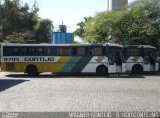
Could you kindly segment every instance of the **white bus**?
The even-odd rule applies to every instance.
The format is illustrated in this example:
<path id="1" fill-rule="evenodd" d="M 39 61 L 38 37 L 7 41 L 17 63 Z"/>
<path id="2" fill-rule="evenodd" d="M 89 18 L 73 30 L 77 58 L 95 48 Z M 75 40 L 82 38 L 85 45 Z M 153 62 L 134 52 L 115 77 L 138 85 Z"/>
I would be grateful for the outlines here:
<path id="1" fill-rule="evenodd" d="M 155 47 L 147 45 L 127 45 L 125 46 L 124 47 L 124 55 L 126 64 L 127 68 L 126 66 L 127 71 L 134 73 L 151 72 L 153 72 L 158 71 L 159 67 L 158 61 L 157 58 L 157 49 Z"/>
<path id="2" fill-rule="evenodd" d="M 106 75 L 112 73 L 138 73 L 154 71 L 158 71 L 158 64 L 156 60 L 156 48 L 151 46 L 132 46 L 128 47 L 116 44 L 106 43 L 108 44 L 75 44 L 71 45 L 67 44 L 61 44 L 57 45 L 49 44 L 3 44 L 1 48 L 2 60 L 1 58 L 2 64 L 2 71 L 19 72 L 24 72 L 32 76 L 37 75 L 44 72 L 63 73 L 96 73 L 99 75 Z"/>
<path id="3" fill-rule="evenodd" d="M 46 72 L 61 73 L 96 73 L 102 75 L 104 75 L 110 73 L 122 73 L 126 72 L 125 64 L 123 60 L 123 46 L 116 44 L 77 44 L 71 45 L 63 44 L 65 45 L 59 44 L 61 45 L 43 44 L 3 44 L 2 47 L 2 71 L 20 72 L 24 72 L 29 74 L 27 75 L 37 75 L 40 73 Z"/>

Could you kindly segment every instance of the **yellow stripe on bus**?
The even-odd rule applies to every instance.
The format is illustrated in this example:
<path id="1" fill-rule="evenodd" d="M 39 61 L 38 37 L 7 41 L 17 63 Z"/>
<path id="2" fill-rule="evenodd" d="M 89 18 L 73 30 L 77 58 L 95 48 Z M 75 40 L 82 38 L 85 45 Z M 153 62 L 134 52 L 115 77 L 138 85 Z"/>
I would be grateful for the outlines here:
<path id="1" fill-rule="evenodd" d="M 67 57 L 62 57 L 58 60 L 59 61 L 55 63 L 53 69 L 52 73 L 53 72 L 61 72 L 61 71 L 64 67 L 69 61 L 71 57 L 69 56 L 65 56 Z M 54 69 L 54 67 L 55 67 L 55 68 Z"/>
<path id="2" fill-rule="evenodd" d="M 14 68 L 10 67 L 11 63 L 6 63 L 2 63 L 2 71 L 6 71 L 17 72 L 25 72 L 27 66 L 31 64 L 35 65 L 37 68 L 39 73 L 40 72 L 61 72 L 61 71 L 64 67 L 70 60 L 72 58 L 69 56 L 65 56 L 67 57 L 60 57 L 60 59 L 56 62 L 49 63 L 43 62 L 32 62 L 34 63 L 28 62 L 24 62 L 12 63 L 13 65 L 14 63 Z M 8 66 L 10 68 L 7 68 L 7 64 Z M 8 70 L 9 69 L 11 70 Z"/>

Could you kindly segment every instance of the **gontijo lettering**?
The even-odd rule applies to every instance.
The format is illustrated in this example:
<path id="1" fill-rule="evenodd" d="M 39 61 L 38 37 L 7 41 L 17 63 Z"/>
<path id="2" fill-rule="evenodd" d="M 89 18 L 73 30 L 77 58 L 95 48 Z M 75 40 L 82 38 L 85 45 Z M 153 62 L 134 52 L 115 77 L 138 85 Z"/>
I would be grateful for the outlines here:
<path id="1" fill-rule="evenodd" d="M 48 58 L 42 57 L 26 57 L 25 56 L 24 61 L 31 62 L 50 62 L 54 61 L 54 58 L 52 57 L 46 57 Z"/>

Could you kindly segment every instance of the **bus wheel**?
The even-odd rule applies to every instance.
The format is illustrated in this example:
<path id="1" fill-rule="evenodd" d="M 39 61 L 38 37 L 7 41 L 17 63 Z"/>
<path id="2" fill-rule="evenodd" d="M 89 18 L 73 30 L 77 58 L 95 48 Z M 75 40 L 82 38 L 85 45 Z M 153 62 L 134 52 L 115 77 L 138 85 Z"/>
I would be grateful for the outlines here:
<path id="1" fill-rule="evenodd" d="M 98 75 L 107 75 L 108 73 L 108 69 L 105 65 L 101 65 L 97 67 L 96 72 Z"/>
<path id="2" fill-rule="evenodd" d="M 39 74 L 36 66 L 32 65 L 28 65 L 30 66 L 27 66 L 26 71 L 26 73 L 30 76 L 38 76 Z"/>
<path id="3" fill-rule="evenodd" d="M 132 73 L 135 74 L 139 74 L 143 72 L 143 70 L 142 66 L 138 64 L 139 65 L 134 65 L 132 68 Z"/>

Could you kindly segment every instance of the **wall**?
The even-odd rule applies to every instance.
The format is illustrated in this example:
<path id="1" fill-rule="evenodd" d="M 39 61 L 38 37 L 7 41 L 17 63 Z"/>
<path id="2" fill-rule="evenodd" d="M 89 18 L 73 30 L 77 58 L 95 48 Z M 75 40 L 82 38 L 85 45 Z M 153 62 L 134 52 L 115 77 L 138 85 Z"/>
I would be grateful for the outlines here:
<path id="1" fill-rule="evenodd" d="M 74 37 L 73 33 L 69 33 L 57 32 L 53 32 L 52 35 L 52 44 L 69 44 L 74 43 Z"/>

